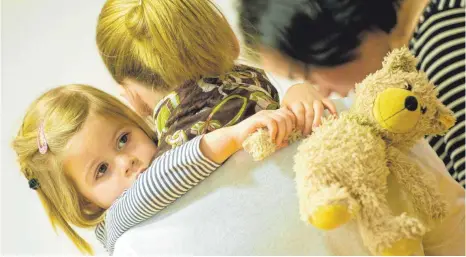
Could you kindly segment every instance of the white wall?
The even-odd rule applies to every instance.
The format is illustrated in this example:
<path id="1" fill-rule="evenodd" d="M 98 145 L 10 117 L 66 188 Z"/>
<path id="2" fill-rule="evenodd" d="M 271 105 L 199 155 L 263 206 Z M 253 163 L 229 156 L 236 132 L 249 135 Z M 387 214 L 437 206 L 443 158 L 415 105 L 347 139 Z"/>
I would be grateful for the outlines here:
<path id="1" fill-rule="evenodd" d="M 56 235 L 50 225 L 47 217 L 34 191 L 29 189 L 26 180 L 19 172 L 14 153 L 9 147 L 12 139 L 18 130 L 27 106 L 37 97 L 49 88 L 64 84 L 77 83 L 91 84 L 115 94 L 116 89 L 99 56 L 95 45 L 94 34 L 98 14 L 104 1 L 100 0 L 7 0 L 2 2 L 2 132 L 1 202 L 2 206 L 1 221 L 1 236 L 2 254 L 26 255 L 47 254 L 80 254 L 64 234 Z M 94 238 L 92 230 L 82 235 L 95 245 L 96 253 L 103 253 L 103 250 Z"/>
<path id="2" fill-rule="evenodd" d="M 80 254 L 63 233 L 55 234 L 34 191 L 29 189 L 26 180 L 20 173 L 15 160 L 15 155 L 10 146 L 11 141 L 18 130 L 27 106 L 37 97 L 46 90 L 59 85 L 74 83 L 83 83 L 93 85 L 108 92 L 116 94 L 115 84 L 106 70 L 98 54 L 95 44 L 95 28 L 98 14 L 105 0 L 2 0 L 2 70 L 1 161 L 1 255 L 61 255 Z M 231 8 L 231 0 L 216 0 L 229 19 L 234 19 L 235 15 Z M 92 231 L 85 231 L 82 235 L 92 243 L 97 254 L 101 254 L 105 251 L 95 239 Z"/>

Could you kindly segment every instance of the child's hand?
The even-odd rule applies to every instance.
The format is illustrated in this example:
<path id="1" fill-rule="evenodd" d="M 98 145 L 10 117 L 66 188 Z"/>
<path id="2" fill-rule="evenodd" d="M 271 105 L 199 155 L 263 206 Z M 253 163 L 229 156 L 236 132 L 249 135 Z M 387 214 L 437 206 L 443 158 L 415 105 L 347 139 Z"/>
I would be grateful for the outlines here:
<path id="1" fill-rule="evenodd" d="M 247 138 L 254 132 L 260 128 L 266 127 L 273 142 L 280 147 L 295 127 L 295 118 L 292 112 L 285 108 L 277 110 L 267 110 L 261 111 L 237 124 L 230 127 L 225 127 L 211 132 L 204 135 L 201 141 L 200 148 L 201 152 L 209 159 L 217 163 L 222 163 L 233 154 L 237 151 L 241 149 L 244 141 Z"/>
<path id="2" fill-rule="evenodd" d="M 337 115 L 336 108 L 332 101 L 323 97 L 311 84 L 297 84 L 288 89 L 282 101 L 282 106 L 293 112 L 297 122 L 297 130 L 302 132 L 303 135 L 309 135 L 312 131 L 313 128 L 320 126 L 322 117 L 325 109 L 328 109 L 332 115 Z"/>
<path id="3" fill-rule="evenodd" d="M 233 131 L 235 131 L 235 140 L 237 145 L 241 146 L 245 139 L 251 134 L 260 128 L 266 127 L 270 136 L 272 140 L 277 146 L 281 146 L 288 137 L 292 131 L 295 127 L 296 121 L 295 117 L 291 111 L 285 108 L 283 108 L 276 110 L 267 110 L 261 111 L 232 127 Z"/>
<path id="4" fill-rule="evenodd" d="M 217 163 L 222 163 L 238 150 L 242 149 L 244 140 L 250 136 L 254 132 L 260 128 L 267 127 L 271 139 L 277 146 L 282 147 L 285 139 L 286 139 L 295 127 L 295 117 L 291 111 L 285 108 L 277 110 L 267 110 L 261 111 L 237 124 L 230 127 L 226 127 L 210 132 L 203 136 L 200 146 L 201 152 L 209 159 Z"/>

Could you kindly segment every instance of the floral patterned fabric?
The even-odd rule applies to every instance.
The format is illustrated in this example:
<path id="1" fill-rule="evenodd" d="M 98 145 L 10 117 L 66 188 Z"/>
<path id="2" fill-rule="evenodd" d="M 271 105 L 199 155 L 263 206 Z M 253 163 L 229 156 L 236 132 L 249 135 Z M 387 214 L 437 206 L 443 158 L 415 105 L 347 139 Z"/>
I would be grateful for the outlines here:
<path id="1" fill-rule="evenodd" d="M 262 110 L 278 109 L 279 105 L 279 97 L 277 91 L 267 78 L 263 70 L 243 65 L 236 65 L 232 71 L 219 77 L 208 77 L 185 83 L 162 99 L 154 110 L 153 117 L 158 138 L 158 156 L 166 151 L 181 145 L 199 135 L 210 132 L 219 128 L 233 125 Z"/>

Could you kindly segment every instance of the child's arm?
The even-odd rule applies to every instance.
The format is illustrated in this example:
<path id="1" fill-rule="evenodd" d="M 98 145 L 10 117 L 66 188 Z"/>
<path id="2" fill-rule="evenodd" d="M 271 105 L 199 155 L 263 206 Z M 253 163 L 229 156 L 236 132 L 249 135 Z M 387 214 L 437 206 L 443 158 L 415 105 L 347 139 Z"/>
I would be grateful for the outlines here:
<path id="1" fill-rule="evenodd" d="M 148 219 L 183 195 L 193 187 L 207 177 L 221 165 L 217 163 L 222 163 L 234 153 L 240 149 L 243 141 L 250 133 L 261 127 L 267 127 L 270 132 L 270 136 L 278 142 L 289 135 L 294 127 L 293 120 L 294 116 L 290 111 L 283 109 L 274 111 L 262 111 L 234 126 L 216 130 L 203 136 L 199 136 L 181 146 L 167 152 L 153 161 L 149 168 L 141 174 L 137 181 L 115 201 L 107 212 L 105 220 L 105 228 L 98 227 L 96 233 L 111 255 L 117 239 L 127 230 L 141 222 Z"/>
<path id="2" fill-rule="evenodd" d="M 222 163 L 230 156 L 237 151 L 242 148 L 242 144 L 247 137 L 258 129 L 263 127 L 267 127 L 269 136 L 276 145 L 281 146 L 291 133 L 294 128 L 295 118 L 291 111 L 284 109 L 277 110 L 267 110 L 261 111 L 234 126 L 223 128 L 209 133 L 205 135 L 200 145 L 202 153 L 208 158 L 217 163 Z"/>

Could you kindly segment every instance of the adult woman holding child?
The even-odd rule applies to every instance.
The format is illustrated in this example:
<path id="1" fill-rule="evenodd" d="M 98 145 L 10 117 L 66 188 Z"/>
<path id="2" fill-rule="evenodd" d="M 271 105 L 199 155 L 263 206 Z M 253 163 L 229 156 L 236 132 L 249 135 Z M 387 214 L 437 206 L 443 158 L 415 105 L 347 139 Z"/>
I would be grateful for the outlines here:
<path id="1" fill-rule="evenodd" d="M 228 22 L 212 1 L 198 0 L 160 1 L 146 0 L 109 0 L 105 4 L 99 17 L 97 28 L 97 45 L 103 60 L 114 79 L 120 86 L 122 94 L 142 116 L 153 116 L 158 137 L 160 153 L 182 144 L 196 136 L 223 126 L 230 126 L 260 110 L 277 109 L 279 101 L 278 93 L 261 69 L 235 63 L 240 53 L 238 40 Z M 306 134 L 311 133 L 311 122 L 304 123 L 308 120 L 318 124 L 324 105 L 334 111 L 332 103 L 325 99 L 316 102 L 314 109 L 311 104 L 306 117 L 298 117 L 298 127 Z M 283 139 L 279 134 L 279 142 Z"/>

